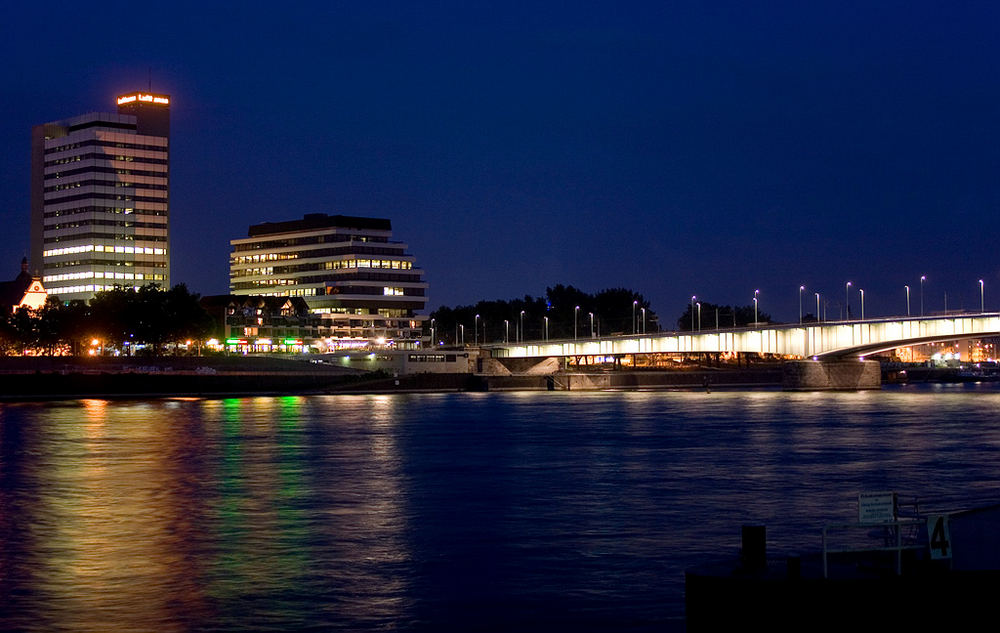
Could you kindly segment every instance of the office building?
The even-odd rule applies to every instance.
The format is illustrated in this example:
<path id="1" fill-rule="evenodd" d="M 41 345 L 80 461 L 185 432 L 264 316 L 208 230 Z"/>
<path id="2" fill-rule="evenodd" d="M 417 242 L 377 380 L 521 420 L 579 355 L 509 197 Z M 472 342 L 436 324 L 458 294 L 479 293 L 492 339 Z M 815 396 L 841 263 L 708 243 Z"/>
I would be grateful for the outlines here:
<path id="1" fill-rule="evenodd" d="M 117 97 L 117 113 L 96 112 L 35 126 L 32 132 L 30 268 L 41 276 L 48 293 L 65 301 L 92 298 L 95 292 L 120 287 L 139 287 L 153 282 L 167 289 L 170 285 L 169 216 L 169 96 L 136 91 Z"/>
<path id="2" fill-rule="evenodd" d="M 246 238 L 231 240 L 230 273 L 230 292 L 235 295 L 254 295 L 304 298 L 311 314 L 323 317 L 317 332 L 323 350 L 386 347 L 413 349 L 419 347 L 424 316 L 416 314 L 425 308 L 427 284 L 404 243 L 393 241 L 390 220 L 320 214 L 308 214 L 299 220 L 252 225 Z"/>

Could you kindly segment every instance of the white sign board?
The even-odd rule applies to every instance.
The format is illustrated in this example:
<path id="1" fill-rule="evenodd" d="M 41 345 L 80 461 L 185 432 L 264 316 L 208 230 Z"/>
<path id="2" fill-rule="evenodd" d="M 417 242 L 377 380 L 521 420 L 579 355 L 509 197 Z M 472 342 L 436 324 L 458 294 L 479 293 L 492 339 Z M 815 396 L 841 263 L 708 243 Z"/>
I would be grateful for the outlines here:
<path id="1" fill-rule="evenodd" d="M 932 559 L 950 559 L 952 556 L 950 537 L 950 529 L 948 519 L 948 515 L 928 515 L 927 519 L 928 539 L 929 548 Z"/>
<path id="2" fill-rule="evenodd" d="M 860 493 L 858 503 L 859 523 L 889 523 L 896 520 L 896 494 L 892 492 L 879 492 L 875 493 Z"/>

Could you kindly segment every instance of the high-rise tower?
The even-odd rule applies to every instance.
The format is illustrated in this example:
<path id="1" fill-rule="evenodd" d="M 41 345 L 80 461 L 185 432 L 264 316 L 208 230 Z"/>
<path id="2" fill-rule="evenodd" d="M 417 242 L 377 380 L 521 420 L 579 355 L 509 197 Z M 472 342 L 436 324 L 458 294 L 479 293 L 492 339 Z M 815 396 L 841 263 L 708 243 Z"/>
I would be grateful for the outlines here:
<path id="1" fill-rule="evenodd" d="M 97 291 L 155 283 L 166 289 L 170 286 L 169 245 L 169 96 L 137 91 L 117 97 L 118 113 L 92 113 L 32 127 L 30 267 L 41 276 L 48 293 L 66 301 L 76 299 L 90 300 Z"/>

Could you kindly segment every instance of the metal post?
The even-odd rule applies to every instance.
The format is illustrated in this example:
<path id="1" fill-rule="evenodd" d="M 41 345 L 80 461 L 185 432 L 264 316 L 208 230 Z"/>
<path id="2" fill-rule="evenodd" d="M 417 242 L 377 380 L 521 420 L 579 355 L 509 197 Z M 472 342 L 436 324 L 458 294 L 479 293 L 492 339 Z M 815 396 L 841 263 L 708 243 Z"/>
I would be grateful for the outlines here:
<path id="1" fill-rule="evenodd" d="M 920 278 L 920 316 L 923 317 L 924 315 L 924 302 L 923 298 L 924 294 L 923 289 L 926 278 L 927 277 L 922 275 Z"/>

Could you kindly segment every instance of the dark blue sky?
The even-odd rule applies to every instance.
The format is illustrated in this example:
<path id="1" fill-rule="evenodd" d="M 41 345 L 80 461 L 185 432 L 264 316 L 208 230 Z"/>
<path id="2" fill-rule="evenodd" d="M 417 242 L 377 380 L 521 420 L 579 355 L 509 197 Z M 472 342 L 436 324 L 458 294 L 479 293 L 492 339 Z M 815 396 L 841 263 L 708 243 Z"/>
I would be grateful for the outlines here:
<path id="1" fill-rule="evenodd" d="M 785 321 L 797 318 L 798 286 L 805 283 L 807 312 L 817 291 L 830 298 L 829 317 L 838 315 L 847 279 L 866 291 L 867 315 L 904 312 L 904 287 L 926 274 L 926 309 L 969 307 L 979 307 L 978 278 L 985 278 L 987 308 L 1000 309 L 1000 144 L 1000 4 L 804 2 L 730 3 L 470 3 L 234 3 L 224 9 L 195 3 L 77 2 L 0 9 L 0 218 L 5 228 L 0 261 L 12 278 L 28 243 L 28 166 L 30 125 L 112 106 L 114 94 L 145 86 L 149 67 L 154 90 L 172 94 L 172 262 L 174 279 L 205 295 L 228 289 L 228 239 L 245 236 L 248 224 L 323 212 L 388 217 L 427 273 L 431 306 L 544 293 L 545 286 L 565 282 L 592 291 L 621 285 L 639 290 L 670 323 L 694 293 L 710 302 L 747 304 L 760 288 L 762 309 Z"/>

